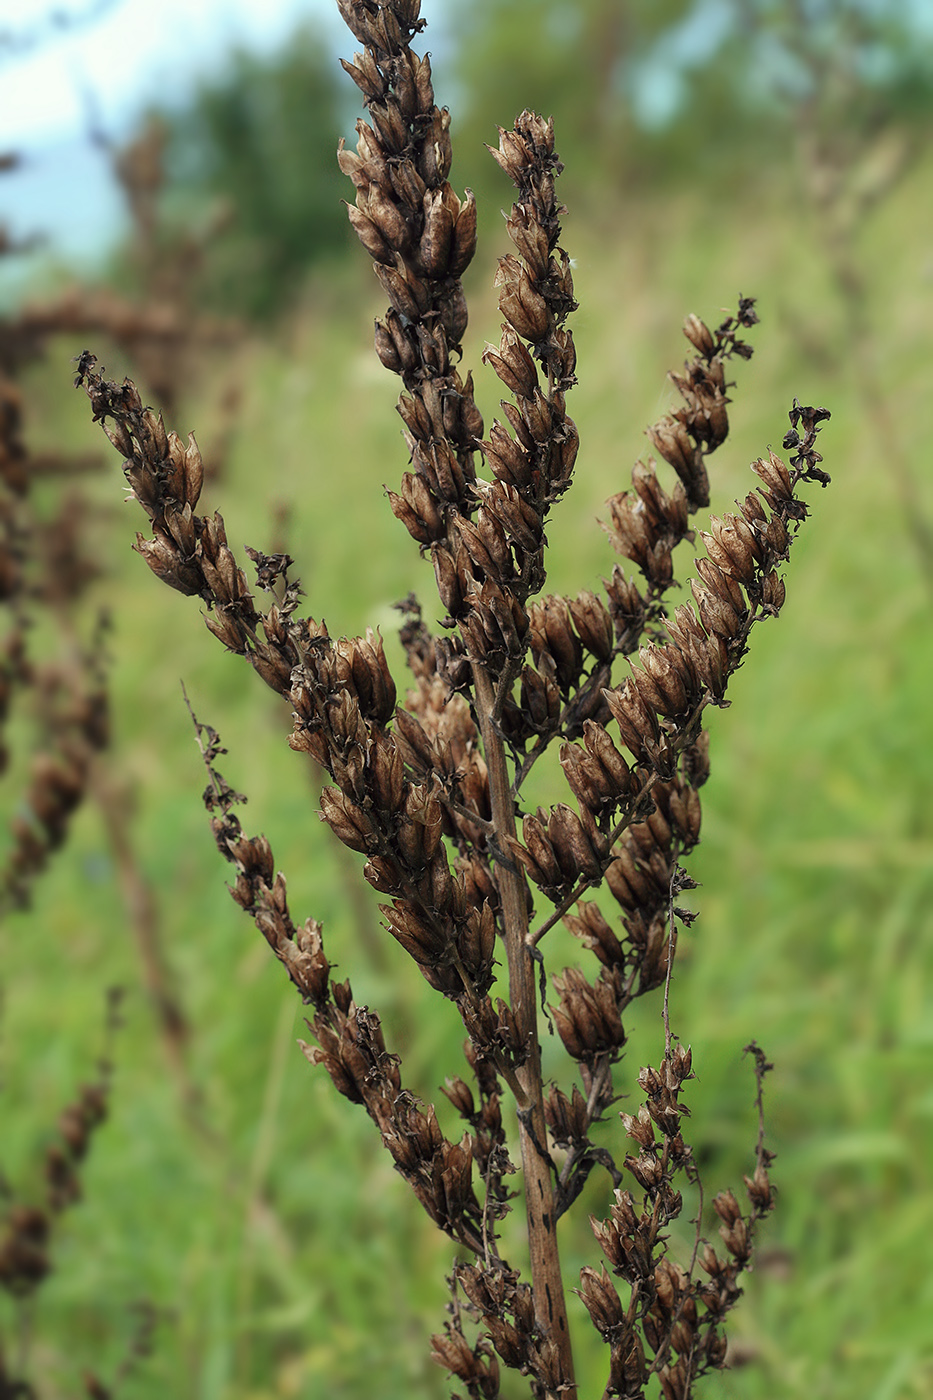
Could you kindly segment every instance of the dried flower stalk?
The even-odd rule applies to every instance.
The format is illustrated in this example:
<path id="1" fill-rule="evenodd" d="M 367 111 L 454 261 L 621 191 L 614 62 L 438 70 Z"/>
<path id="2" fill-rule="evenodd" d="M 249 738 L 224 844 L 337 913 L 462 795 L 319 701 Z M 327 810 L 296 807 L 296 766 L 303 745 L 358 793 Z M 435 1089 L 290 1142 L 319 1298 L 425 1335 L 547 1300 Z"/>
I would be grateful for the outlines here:
<path id="1" fill-rule="evenodd" d="M 219 850 L 238 872 L 232 896 L 252 916 L 311 1012 L 305 1055 L 374 1120 L 396 1166 L 435 1223 L 471 1257 L 454 1268 L 450 1317 L 433 1353 L 474 1398 L 498 1395 L 500 1362 L 528 1377 L 532 1395 L 570 1400 L 577 1394 L 556 1228 L 595 1166 L 606 1170 L 617 1192 L 609 1218 L 592 1226 L 611 1271 L 628 1288 L 624 1302 L 606 1268 L 583 1270 L 579 1295 L 611 1351 L 606 1396 L 640 1397 L 654 1375 L 666 1400 L 685 1400 L 699 1375 L 724 1364 L 723 1319 L 737 1298 L 756 1223 L 774 1203 L 761 1131 L 744 1211 L 731 1191 L 715 1197 L 724 1257 L 700 1235 L 685 1267 L 670 1258 L 667 1228 L 684 1210 L 676 1178 L 700 1182 L 681 1128 L 693 1057 L 670 1032 L 669 987 L 678 926 L 695 918 L 676 901 L 694 885 L 680 863 L 700 839 L 699 789 L 709 773 L 703 711 L 722 704 L 756 622 L 779 613 L 785 599 L 780 567 L 808 510 L 795 491 L 801 482 L 828 483 L 815 442 L 827 410 L 792 407 L 787 466 L 773 452 L 752 465 L 760 483 L 731 514 L 711 518 L 689 603 L 670 609 L 674 548 L 694 539 L 689 517 L 710 504 L 706 459 L 727 437 L 728 362 L 752 355 L 741 333 L 758 319 L 748 298 L 714 331 L 693 315 L 684 326 L 694 355 L 674 381 L 684 403 L 647 432 L 677 480 L 669 493 L 659 483 L 653 458 L 635 465 L 631 488 L 609 501 L 608 535 L 642 582 L 616 568 L 600 592 L 543 598 L 546 518 L 571 482 L 579 435 L 565 408 L 577 364 L 568 318 L 576 306 L 554 185 L 561 171 L 551 123 L 525 111 L 492 154 L 518 190 L 505 226 L 516 251 L 499 260 L 500 343 L 483 355 L 511 396 L 487 435 L 459 358 L 467 313 L 460 279 L 475 251 L 473 196 L 460 200 L 450 187 L 449 115 L 435 106 L 429 61 L 410 48 L 422 27 L 418 0 L 338 0 L 342 15 L 363 48 L 346 67 L 369 109 L 354 153 L 340 147 L 339 162 L 358 192 L 348 214 L 391 304 L 374 332 L 378 358 L 403 380 L 399 406 L 411 460 L 390 505 L 433 566 L 446 636 L 432 636 L 414 599 L 405 600 L 402 638 L 414 683 L 401 706 L 379 635 L 332 639 L 323 623 L 300 616 L 289 556 L 248 551 L 269 606 L 259 607 L 217 515 L 197 515 L 203 475 L 197 443 L 170 434 L 131 384 L 105 381 L 87 352 L 77 370 L 151 528 L 136 546 L 158 578 L 206 604 L 205 625 L 290 704 L 293 749 L 311 754 L 329 773 L 320 813 L 343 844 L 365 856 L 364 878 L 384 896 L 384 926 L 463 1019 L 468 1080 L 453 1075 L 443 1090 L 466 1124 L 460 1142 L 444 1138 L 434 1109 L 404 1088 L 399 1057 L 387 1049 L 378 1015 L 354 1001 L 349 982 L 333 984 L 319 923 L 296 924 L 267 840 L 245 835 L 234 810 L 239 800 L 217 771 L 217 732 L 196 724 L 210 778 L 205 798 Z M 593 1139 L 617 1095 L 613 1078 L 626 1042 L 624 1014 L 634 998 L 663 987 L 666 1050 L 659 1066 L 641 1070 L 642 1108 L 621 1118 L 632 1148 L 625 1156 Z M 546 1014 L 580 1076 L 570 1091 L 543 1081 L 538 1037 L 545 934 L 562 919 L 600 964 L 594 980 L 575 965 L 552 977 L 556 1000 Z M 525 811 L 521 790 L 538 757 L 554 742 L 575 801 Z M 510 1266 L 499 1239 L 511 1199 L 506 1179 L 521 1170 L 531 1281 Z M 618 933 L 588 893 L 604 882 L 621 910 Z M 521 1167 L 510 1156 L 508 1099 L 517 1119 Z M 554 908 L 535 924 L 533 888 Z M 759 1089 L 767 1062 L 754 1045 Z M 476 475 L 479 450 L 492 479 Z"/>

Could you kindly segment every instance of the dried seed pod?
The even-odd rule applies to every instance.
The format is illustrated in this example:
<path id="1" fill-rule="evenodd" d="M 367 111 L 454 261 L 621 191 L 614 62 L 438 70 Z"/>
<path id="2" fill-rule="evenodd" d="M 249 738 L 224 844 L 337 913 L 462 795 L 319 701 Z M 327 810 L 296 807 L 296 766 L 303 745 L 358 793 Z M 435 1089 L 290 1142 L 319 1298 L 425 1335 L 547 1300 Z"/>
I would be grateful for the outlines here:
<path id="1" fill-rule="evenodd" d="M 348 204 L 344 201 L 346 205 L 350 222 L 367 253 L 379 263 L 383 264 L 394 265 L 394 252 L 392 246 L 385 238 L 375 222 L 357 207 Z M 397 304 L 393 297 L 393 305 Z"/>
<path id="2" fill-rule="evenodd" d="M 195 561 L 189 562 L 180 555 L 174 542 L 158 533 L 149 541 L 137 532 L 135 548 L 155 575 L 172 588 L 188 596 L 200 595 L 205 587 L 204 574 Z"/>
<path id="3" fill-rule="evenodd" d="M 598 841 L 598 833 L 588 833 L 576 812 L 566 804 L 558 803 L 551 810 L 548 818 L 547 833 L 549 842 L 566 883 L 571 884 L 582 878 L 598 880 L 602 873 L 600 855 L 596 848 Z"/>
<path id="4" fill-rule="evenodd" d="M 562 874 L 553 848 L 547 834 L 547 814 L 540 807 L 536 815 L 527 814 L 523 821 L 524 848 L 516 842 L 510 846 L 526 870 L 531 880 L 540 887 L 546 889 L 559 886 L 562 881 Z"/>
<path id="5" fill-rule="evenodd" d="M 411 903 L 402 899 L 395 899 L 391 905 L 379 905 L 380 912 L 385 916 L 387 929 L 417 963 L 427 967 L 433 967 L 444 959 L 450 937 L 430 921 Z"/>
<path id="6" fill-rule="evenodd" d="M 793 488 L 789 472 L 783 461 L 770 451 L 768 463 L 761 457 L 750 467 L 760 478 L 777 501 L 787 501 L 793 498 Z"/>
<path id="7" fill-rule="evenodd" d="M 521 692 L 521 709 L 523 714 L 529 718 L 533 730 L 543 733 L 554 727 L 559 717 L 561 708 L 559 690 L 552 678 L 529 666 L 525 666 L 522 671 Z"/>
<path id="8" fill-rule="evenodd" d="M 581 1271 L 581 1286 L 579 1293 L 595 1327 L 604 1337 L 608 1337 L 623 1324 L 625 1314 L 618 1294 L 603 1264 L 599 1273 L 585 1265 Z"/>
<path id="9" fill-rule="evenodd" d="M 475 198 L 473 192 L 467 189 L 455 221 L 451 242 L 447 274 L 451 278 L 459 278 L 472 260 L 476 248 L 477 230 L 477 215 Z"/>
<path id="10" fill-rule="evenodd" d="M 583 644 L 589 652 L 603 662 L 608 661 L 612 654 L 613 633 L 612 620 L 608 610 L 591 591 L 586 590 L 579 593 L 575 599 L 569 601 L 569 607 L 574 626 Z"/>
<path id="11" fill-rule="evenodd" d="M 521 398 L 532 399 L 538 387 L 538 375 L 533 359 L 516 333 L 508 327 L 503 327 L 498 353 L 488 345 L 482 354 L 483 363 L 491 364 L 498 377 L 512 393 Z"/>
<path id="12" fill-rule="evenodd" d="M 388 329 L 384 321 L 377 318 L 375 322 L 374 341 L 374 347 L 378 358 L 385 368 L 396 373 L 401 372 L 403 365 L 402 358 L 395 340 Z"/>
<path id="13" fill-rule="evenodd" d="M 519 444 L 499 422 L 495 420 L 490 432 L 490 440 L 480 445 L 490 469 L 497 478 L 521 490 L 527 489 L 532 482 L 533 460 L 527 450 Z"/>
<path id="14" fill-rule="evenodd" d="M 402 805 L 405 785 L 403 760 L 401 753 L 391 737 L 378 729 L 374 729 L 370 742 L 368 757 L 369 779 L 368 783 L 376 809 L 385 820 L 398 812 Z"/>
<path id="15" fill-rule="evenodd" d="M 570 931 L 592 950 L 603 965 L 609 967 L 621 966 L 625 960 L 623 946 L 594 902 L 580 900 L 577 906 L 578 915 L 564 915 L 564 922 Z"/>
<path id="16" fill-rule="evenodd" d="M 696 697 L 696 685 L 687 660 L 676 646 L 652 644 L 639 650 L 639 658 L 643 671 L 634 673 L 633 677 L 641 693 L 660 714 L 670 718 L 676 718 L 685 714 Z"/>
<path id="17" fill-rule="evenodd" d="M 747 612 L 745 597 L 737 581 L 730 575 L 724 572 L 711 559 L 702 557 L 695 560 L 697 571 L 712 593 L 729 604 L 736 614 L 743 618 Z"/>
<path id="18" fill-rule="evenodd" d="M 632 676 L 620 690 L 603 689 L 602 694 L 619 727 L 621 738 L 638 761 L 650 760 L 650 754 L 655 751 L 660 735 L 657 717 L 651 705 L 646 702 Z"/>
<path id="19" fill-rule="evenodd" d="M 421 269 L 426 277 L 437 279 L 449 275 L 448 270 L 451 246 L 455 225 L 455 215 L 446 199 L 444 189 L 426 188 L 423 199 L 424 226 L 418 249 L 418 258 Z"/>
<path id="20" fill-rule="evenodd" d="M 413 473 L 404 473 L 401 482 L 401 495 L 391 491 L 387 493 L 393 513 L 406 527 L 413 538 L 420 544 L 429 546 L 441 539 L 444 533 L 444 525 L 438 503 L 425 478 Z"/>
<path id="21" fill-rule="evenodd" d="M 785 600 L 785 586 L 783 581 L 776 573 L 768 572 L 761 580 L 761 596 L 763 605 L 774 615 L 778 613 Z"/>
<path id="22" fill-rule="evenodd" d="M 707 631 L 728 641 L 739 635 L 744 615 L 747 610 L 743 608 L 741 612 L 736 611 L 728 601 L 716 595 L 708 588 L 691 579 L 690 587 L 698 607 L 701 620 Z"/>
<path id="23" fill-rule="evenodd" d="M 571 1100 L 555 1085 L 552 1085 L 544 1102 L 545 1118 L 552 1138 L 557 1146 L 567 1146 L 586 1142 L 590 1119 L 586 1100 L 582 1095 L 578 1087 L 574 1084 Z"/>
<path id="24" fill-rule="evenodd" d="M 460 570 L 446 546 L 433 544 L 431 551 L 439 597 L 442 603 L 450 615 L 456 617 L 464 610 L 464 593 Z"/>
<path id="25" fill-rule="evenodd" d="M 751 533 L 746 525 L 746 534 L 740 534 L 729 518 L 721 520 L 714 516 L 710 519 L 711 530 L 709 534 L 701 531 L 701 536 L 711 559 L 726 574 L 736 579 L 747 587 L 756 583 L 756 552 L 747 536 Z"/>
<path id="26" fill-rule="evenodd" d="M 377 828 L 375 823 L 365 811 L 336 788 L 326 786 L 321 793 L 321 815 L 341 841 L 352 849 L 367 854 L 376 836 Z"/>
<path id="27" fill-rule="evenodd" d="M 708 359 L 715 353 L 716 346 L 712 333 L 702 320 L 691 312 L 684 320 L 683 333 L 698 352 Z"/>

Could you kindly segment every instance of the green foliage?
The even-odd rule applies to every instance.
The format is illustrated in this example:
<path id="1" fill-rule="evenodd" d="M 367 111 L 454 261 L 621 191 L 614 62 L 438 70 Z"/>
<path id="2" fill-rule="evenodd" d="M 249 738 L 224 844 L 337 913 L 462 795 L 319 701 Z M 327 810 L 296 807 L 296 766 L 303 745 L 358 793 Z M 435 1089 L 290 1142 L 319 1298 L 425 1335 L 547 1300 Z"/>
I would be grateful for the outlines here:
<path id="1" fill-rule="evenodd" d="M 190 218 L 192 206 L 213 198 L 229 209 L 229 225 L 216 237 L 207 266 L 205 295 L 210 304 L 251 315 L 268 316 L 293 299 L 296 285 L 310 265 L 327 258 L 347 243 L 346 221 L 340 201 L 346 191 L 335 160 L 335 132 L 340 130 L 347 96 L 338 81 L 341 72 L 312 28 L 299 29 L 281 52 L 264 58 L 243 50 L 233 53 L 223 75 L 198 89 L 189 108 L 170 115 L 169 177 L 176 201 Z"/>
<path id="2" fill-rule="evenodd" d="M 624 116 L 617 90 L 629 21 L 619 6 L 607 6 L 604 0 L 584 0 L 571 6 L 564 0 L 515 0 L 505 8 L 483 0 L 477 4 L 453 7 L 445 19 L 457 97 L 449 99 L 457 129 L 456 152 L 458 178 L 469 186 L 489 184 L 488 163 L 482 142 L 497 144 L 494 122 L 507 128 L 524 107 L 554 116 L 569 180 L 583 181 L 592 174 L 601 144 L 618 135 Z"/>
<path id="3" fill-rule="evenodd" d="M 795 112 L 806 102 L 809 120 L 850 128 L 863 137 L 888 121 L 929 124 L 933 111 L 933 44 L 918 12 L 904 0 L 877 6 L 857 0 L 739 0 L 619 4 L 612 0 L 513 0 L 505 7 L 493 0 L 475 0 L 444 15 L 456 88 L 451 104 L 457 135 L 457 179 L 480 190 L 489 186 L 481 142 L 496 142 L 489 113 L 507 126 L 524 105 L 554 115 L 566 168 L 566 198 L 598 174 L 602 189 L 630 189 L 632 183 L 733 181 L 765 160 L 780 159 Z"/>

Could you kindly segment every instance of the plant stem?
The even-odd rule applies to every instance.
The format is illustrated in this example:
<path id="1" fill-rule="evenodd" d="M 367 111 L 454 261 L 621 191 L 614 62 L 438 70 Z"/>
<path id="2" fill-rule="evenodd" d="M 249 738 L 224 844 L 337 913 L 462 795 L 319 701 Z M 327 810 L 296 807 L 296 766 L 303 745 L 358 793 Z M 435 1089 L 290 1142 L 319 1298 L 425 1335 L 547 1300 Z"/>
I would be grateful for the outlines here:
<path id="1" fill-rule="evenodd" d="M 530 951 L 526 944 L 528 921 L 525 880 L 520 870 L 498 864 L 497 871 L 508 963 L 511 1009 L 527 1050 L 527 1059 L 516 1073 L 529 1106 L 519 1118 L 528 1239 L 536 1315 L 543 1334 L 554 1342 L 560 1359 L 561 1388 L 548 1393 L 556 1400 L 577 1400 L 573 1361 L 556 1232 L 557 1219 L 550 1159 L 546 1153 L 546 1125 L 544 1116 L 540 1048 L 538 1039 L 536 979 Z M 481 729 L 488 772 L 492 818 L 501 850 L 509 850 L 507 838 L 515 838 L 516 832 L 510 778 L 504 746 L 493 718 L 495 698 L 491 677 L 481 663 L 473 664 L 478 723 Z"/>

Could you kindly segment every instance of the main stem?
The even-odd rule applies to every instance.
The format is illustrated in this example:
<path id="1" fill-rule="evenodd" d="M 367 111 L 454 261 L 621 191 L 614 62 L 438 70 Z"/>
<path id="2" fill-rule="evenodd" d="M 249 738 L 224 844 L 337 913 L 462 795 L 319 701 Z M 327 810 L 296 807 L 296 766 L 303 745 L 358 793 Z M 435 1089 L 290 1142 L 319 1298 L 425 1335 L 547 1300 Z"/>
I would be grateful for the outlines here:
<path id="1" fill-rule="evenodd" d="M 516 1075 L 527 1100 L 519 1121 L 532 1284 L 536 1316 L 543 1333 L 555 1343 L 560 1360 L 561 1386 L 548 1392 L 549 1400 L 576 1400 L 577 1392 L 556 1232 L 556 1216 L 550 1158 L 546 1154 L 547 1141 L 537 1023 L 537 988 L 531 953 L 526 944 L 528 925 L 525 881 L 519 870 L 500 863 L 497 868 L 497 881 L 501 902 L 508 965 L 511 1010 L 528 1054 Z M 494 719 L 494 690 L 490 676 L 480 662 L 473 666 L 477 716 L 483 741 L 489 781 L 492 820 L 502 851 L 508 851 L 508 839 L 517 836 L 505 748 Z"/>

